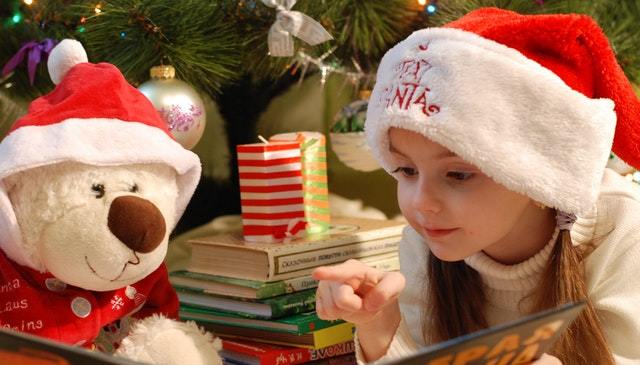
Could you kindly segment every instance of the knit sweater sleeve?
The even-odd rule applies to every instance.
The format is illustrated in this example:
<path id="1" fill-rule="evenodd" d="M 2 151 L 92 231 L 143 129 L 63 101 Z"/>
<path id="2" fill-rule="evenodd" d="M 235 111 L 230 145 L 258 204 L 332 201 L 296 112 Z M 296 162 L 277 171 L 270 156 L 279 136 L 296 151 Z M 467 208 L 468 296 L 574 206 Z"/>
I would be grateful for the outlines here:
<path id="1" fill-rule="evenodd" d="M 404 318 L 403 318 L 393 338 L 389 348 L 384 356 L 374 362 L 370 362 L 367 364 L 376 364 L 380 362 L 405 357 L 412 354 L 418 349 L 418 346 L 412 338 Z M 364 360 L 363 352 L 358 340 L 357 331 L 354 338 L 358 365 L 363 365 L 366 363 Z"/>
<path id="2" fill-rule="evenodd" d="M 604 330 L 607 341 L 615 359 L 617 365 L 640 364 L 640 347 L 638 341 L 640 334 L 640 270 L 640 202 L 630 199 L 617 199 L 614 207 L 613 202 L 605 206 L 604 216 L 608 217 L 608 234 L 596 232 L 594 239 L 598 246 L 586 259 L 585 264 L 586 276 L 589 293 Z M 598 236 L 605 238 L 598 243 Z"/>

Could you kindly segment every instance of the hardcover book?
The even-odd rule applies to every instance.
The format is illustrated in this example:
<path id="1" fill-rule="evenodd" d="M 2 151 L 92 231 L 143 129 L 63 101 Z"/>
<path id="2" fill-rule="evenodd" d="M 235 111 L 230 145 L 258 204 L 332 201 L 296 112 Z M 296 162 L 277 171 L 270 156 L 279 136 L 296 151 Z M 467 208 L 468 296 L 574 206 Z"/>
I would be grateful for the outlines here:
<path id="1" fill-rule="evenodd" d="M 351 258 L 362 258 L 385 253 L 397 253 L 398 245 L 405 224 L 397 221 L 354 218 L 335 218 L 329 231 L 322 234 L 311 235 L 285 243 L 278 244 L 268 243 L 255 243 L 244 241 L 240 232 L 204 237 L 188 241 L 192 249 L 191 259 L 188 267 L 189 271 L 250 280 L 267 281 L 269 282 L 308 275 L 316 267 L 338 263 Z"/>
<path id="2" fill-rule="evenodd" d="M 218 310 L 236 313 L 247 317 L 258 318 L 275 319 L 300 313 L 309 312 L 315 310 L 316 289 L 311 289 L 261 300 L 253 300 L 241 298 L 234 298 L 218 296 L 192 289 L 178 287 L 177 292 L 180 303 L 195 307 Z"/>
<path id="3" fill-rule="evenodd" d="M 349 354 L 341 355 L 334 357 L 330 357 L 322 359 L 307 362 L 304 364 L 311 365 L 357 365 L 357 362 L 355 353 L 351 353 Z M 223 358 L 223 365 L 253 365 L 253 364 L 240 361 L 229 358 Z"/>
<path id="4" fill-rule="evenodd" d="M 330 346 L 320 349 L 311 349 L 262 343 L 248 340 L 223 339 L 223 349 L 220 353 L 224 360 L 229 360 L 248 365 L 294 365 L 322 359 L 330 358 L 355 352 L 355 346 L 353 341 L 349 341 Z"/>
<path id="5" fill-rule="evenodd" d="M 284 332 L 276 332 L 269 330 L 222 325 L 216 323 L 198 322 L 201 326 L 210 331 L 223 338 L 250 339 L 253 341 L 316 349 L 321 349 L 326 347 L 353 340 L 354 327 L 352 323 L 344 322 L 337 322 L 333 326 L 320 329 L 300 335 Z"/>
<path id="6" fill-rule="evenodd" d="M 243 279 L 185 271 L 177 271 L 170 274 L 170 281 L 176 288 L 188 288 L 198 290 L 206 293 L 231 297 L 251 299 L 264 299 L 305 290 L 317 287 L 318 282 L 307 275 L 271 282 Z M 360 260 L 368 265 L 383 271 L 395 271 L 399 270 L 399 262 L 397 253 L 391 252 L 359 258 Z"/>
<path id="7" fill-rule="evenodd" d="M 565 305 L 528 316 L 512 322 L 482 330 L 431 346 L 424 347 L 414 354 L 404 358 L 390 361 L 384 361 L 380 365 L 451 365 L 455 364 L 476 365 L 521 365 L 528 364 L 550 350 L 557 339 L 583 309 L 584 301 Z"/>
<path id="8" fill-rule="evenodd" d="M 257 329 L 278 332 L 285 332 L 293 334 L 305 334 L 317 330 L 333 326 L 343 321 L 331 321 L 320 319 L 315 312 L 302 313 L 278 319 L 266 320 L 268 319 L 248 318 L 246 316 L 210 309 L 206 309 L 182 305 L 179 312 L 180 318 L 184 320 L 192 320 L 201 323 L 214 323 L 223 325 Z"/>
<path id="9" fill-rule="evenodd" d="M 186 271 L 178 271 L 170 274 L 170 281 L 174 286 L 186 288 L 199 289 L 206 293 L 215 294 L 225 296 L 252 299 L 264 299 L 300 291 L 317 287 L 318 282 L 308 275 L 277 281 L 270 282 L 241 279 L 216 275 L 212 275 Z"/>

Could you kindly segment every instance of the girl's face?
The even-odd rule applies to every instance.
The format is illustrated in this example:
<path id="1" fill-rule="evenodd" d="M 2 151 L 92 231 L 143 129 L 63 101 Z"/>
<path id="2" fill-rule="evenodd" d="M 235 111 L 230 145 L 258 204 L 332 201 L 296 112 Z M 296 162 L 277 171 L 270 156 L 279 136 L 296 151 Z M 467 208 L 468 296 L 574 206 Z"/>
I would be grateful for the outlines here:
<path id="1" fill-rule="evenodd" d="M 392 127 L 389 132 L 391 153 L 400 161 L 394 173 L 398 180 L 397 194 L 400 209 L 410 225 L 425 238 L 431 252 L 443 261 L 458 261 L 482 250 L 495 259 L 506 264 L 520 262 L 539 251 L 550 238 L 549 227 L 554 227 L 555 223 L 550 209 L 541 209 L 528 197 L 508 190 L 444 147 L 415 132 Z"/>

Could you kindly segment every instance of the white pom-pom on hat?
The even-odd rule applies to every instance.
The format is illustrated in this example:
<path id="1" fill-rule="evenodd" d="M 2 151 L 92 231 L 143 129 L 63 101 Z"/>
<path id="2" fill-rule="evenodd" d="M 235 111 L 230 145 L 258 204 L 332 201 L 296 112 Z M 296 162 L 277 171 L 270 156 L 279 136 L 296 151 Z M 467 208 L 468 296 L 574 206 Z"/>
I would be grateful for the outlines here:
<path id="1" fill-rule="evenodd" d="M 88 57 L 81 43 L 75 40 L 69 39 L 64 39 L 59 44 L 54 47 L 49 56 L 47 64 L 50 77 L 54 84 L 59 84 L 69 70 L 74 66 L 80 63 L 84 63 L 88 62 Z"/>

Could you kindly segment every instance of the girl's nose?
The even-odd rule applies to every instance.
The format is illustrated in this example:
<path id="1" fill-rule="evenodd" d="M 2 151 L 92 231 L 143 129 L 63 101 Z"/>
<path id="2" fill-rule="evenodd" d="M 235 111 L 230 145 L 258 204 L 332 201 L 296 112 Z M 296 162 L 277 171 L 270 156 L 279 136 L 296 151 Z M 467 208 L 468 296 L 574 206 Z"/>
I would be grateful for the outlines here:
<path id="1" fill-rule="evenodd" d="M 439 193 L 437 188 L 433 184 L 420 180 L 418 183 L 413 200 L 413 208 L 419 211 L 425 212 L 436 213 L 440 212 L 442 208 L 442 194 Z"/>

